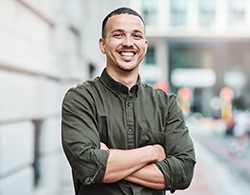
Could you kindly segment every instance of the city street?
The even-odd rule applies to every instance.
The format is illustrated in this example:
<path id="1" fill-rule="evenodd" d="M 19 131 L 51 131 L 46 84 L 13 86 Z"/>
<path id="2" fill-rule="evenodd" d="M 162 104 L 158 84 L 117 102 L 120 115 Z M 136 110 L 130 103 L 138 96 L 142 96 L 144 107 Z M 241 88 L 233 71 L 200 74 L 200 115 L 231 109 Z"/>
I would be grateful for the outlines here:
<path id="1" fill-rule="evenodd" d="M 193 138 L 196 150 L 197 158 L 197 163 L 194 177 L 193 181 L 191 185 L 187 190 L 182 191 L 178 191 L 174 194 L 177 195 L 239 195 L 237 194 L 245 195 L 249 194 L 250 188 L 250 157 L 249 152 L 242 158 L 235 156 L 230 155 L 228 151 L 228 147 L 232 140 L 232 137 L 224 135 L 223 128 L 223 124 L 219 122 L 215 122 L 211 120 L 202 120 L 202 121 L 191 124 L 190 127 L 191 134 Z"/>

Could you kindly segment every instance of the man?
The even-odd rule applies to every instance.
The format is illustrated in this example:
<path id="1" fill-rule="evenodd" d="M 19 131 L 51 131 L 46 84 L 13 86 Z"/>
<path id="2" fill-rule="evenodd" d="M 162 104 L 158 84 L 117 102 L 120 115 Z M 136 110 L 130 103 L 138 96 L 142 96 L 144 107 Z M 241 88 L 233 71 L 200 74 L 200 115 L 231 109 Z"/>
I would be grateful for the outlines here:
<path id="1" fill-rule="evenodd" d="M 64 150 L 72 169 L 75 191 L 76 195 L 128 195 L 132 194 L 143 195 L 163 195 L 168 190 L 184 189 L 188 187 L 192 179 L 195 162 L 195 155 L 192 141 L 185 123 L 183 114 L 176 100 L 176 96 L 166 93 L 159 89 L 155 89 L 142 82 L 139 73 L 139 65 L 146 52 L 148 43 L 145 37 L 145 28 L 143 20 L 139 14 L 130 8 L 120 8 L 107 15 L 102 24 L 102 36 L 99 41 L 100 50 L 106 57 L 106 67 L 103 71 L 101 76 L 92 81 L 87 81 L 68 91 L 65 96 L 62 107 L 62 142 Z"/>

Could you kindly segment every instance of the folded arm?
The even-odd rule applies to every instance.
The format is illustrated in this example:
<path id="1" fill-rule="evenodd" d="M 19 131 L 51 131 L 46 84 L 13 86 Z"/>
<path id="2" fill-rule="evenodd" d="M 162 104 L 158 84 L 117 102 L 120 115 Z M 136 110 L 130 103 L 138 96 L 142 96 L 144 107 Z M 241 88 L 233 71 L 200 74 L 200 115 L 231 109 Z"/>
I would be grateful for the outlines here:
<path id="1" fill-rule="evenodd" d="M 156 189 L 165 189 L 165 182 L 163 174 L 157 167 L 153 162 L 158 162 L 164 160 L 166 157 L 163 147 L 157 144 L 155 145 L 147 146 L 135 149 L 130 150 L 126 150 L 108 149 L 104 143 L 101 143 L 101 149 L 109 150 L 109 157 L 107 163 L 107 167 L 104 178 L 104 183 L 110 183 L 118 181 L 123 179 L 149 188 Z"/>
<path id="2" fill-rule="evenodd" d="M 154 163 L 150 163 L 137 171 L 124 178 L 124 180 L 125 180 L 150 188 L 158 190 L 162 190 L 165 189 L 165 181 L 163 173 L 160 171 Z"/>

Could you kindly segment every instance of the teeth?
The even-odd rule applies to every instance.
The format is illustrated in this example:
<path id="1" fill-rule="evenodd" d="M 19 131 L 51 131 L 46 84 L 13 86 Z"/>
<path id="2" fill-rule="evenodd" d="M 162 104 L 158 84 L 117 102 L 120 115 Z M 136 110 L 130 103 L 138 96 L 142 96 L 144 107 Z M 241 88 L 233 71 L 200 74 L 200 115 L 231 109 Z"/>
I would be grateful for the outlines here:
<path id="1" fill-rule="evenodd" d="M 122 52 L 121 55 L 123 56 L 130 57 L 131 57 L 135 54 L 132 52 Z"/>

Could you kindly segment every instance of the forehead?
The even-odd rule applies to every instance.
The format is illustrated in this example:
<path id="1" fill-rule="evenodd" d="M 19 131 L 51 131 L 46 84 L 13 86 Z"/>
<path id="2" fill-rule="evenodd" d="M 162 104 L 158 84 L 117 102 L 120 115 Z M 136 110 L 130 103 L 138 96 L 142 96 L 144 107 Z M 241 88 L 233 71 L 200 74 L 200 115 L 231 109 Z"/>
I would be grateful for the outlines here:
<path id="1" fill-rule="evenodd" d="M 126 30 L 130 30 L 135 31 L 133 30 L 144 32 L 144 25 L 141 19 L 137 16 L 130 14 L 121 14 L 119 15 L 114 15 L 108 19 L 106 26 L 106 30 L 108 31 L 112 31 L 116 29 Z"/>

